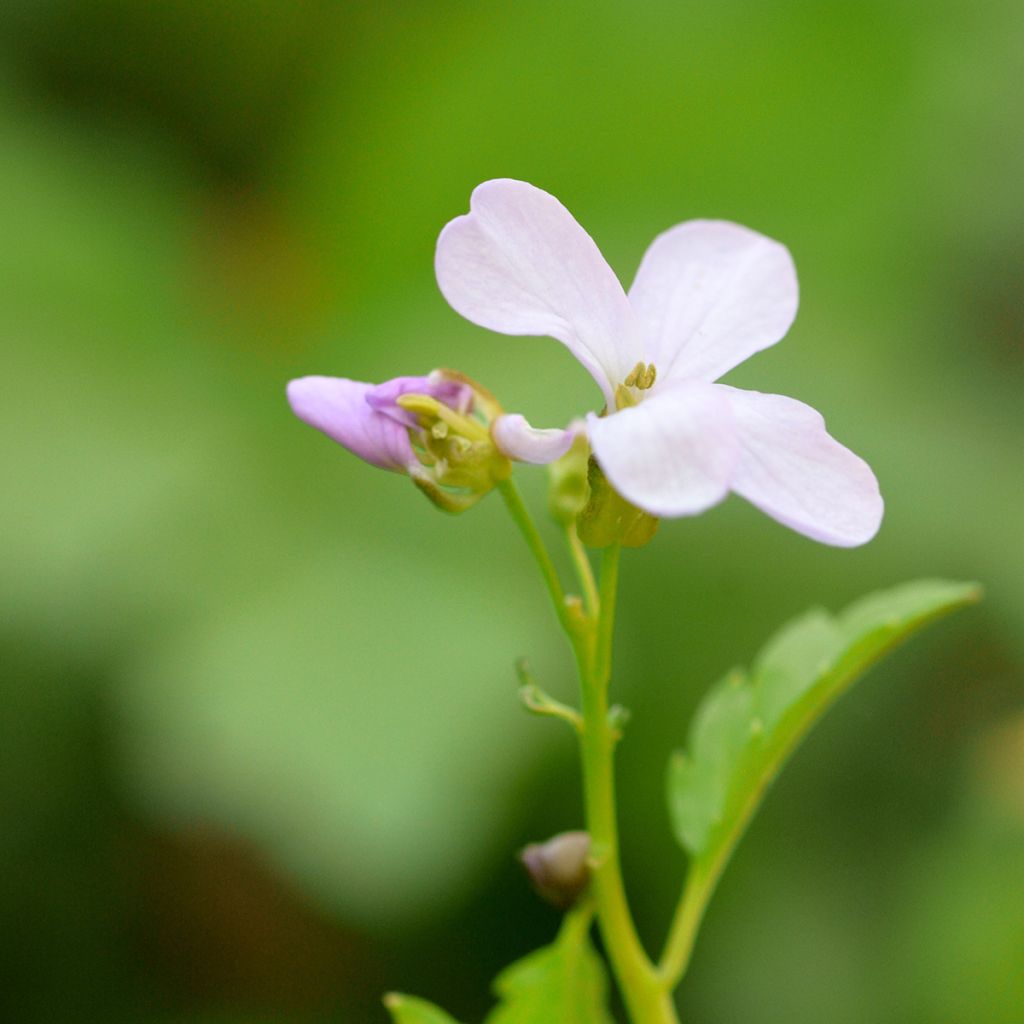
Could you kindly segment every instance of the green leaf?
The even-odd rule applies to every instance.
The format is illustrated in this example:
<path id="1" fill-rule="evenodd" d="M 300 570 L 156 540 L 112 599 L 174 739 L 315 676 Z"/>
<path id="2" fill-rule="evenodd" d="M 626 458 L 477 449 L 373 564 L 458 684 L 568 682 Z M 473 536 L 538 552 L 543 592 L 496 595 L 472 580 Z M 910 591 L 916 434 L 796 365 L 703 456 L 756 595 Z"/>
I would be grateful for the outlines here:
<path id="1" fill-rule="evenodd" d="M 588 934 L 593 912 L 589 907 L 580 907 L 568 913 L 554 943 L 530 954 L 502 971 L 495 983 L 495 991 L 501 1001 L 487 1017 L 486 1024 L 564 1024 L 573 1020 L 590 1024 L 614 1024 L 606 1005 L 608 984 L 603 963 L 590 942 Z"/>
<path id="2" fill-rule="evenodd" d="M 555 942 L 530 954 L 506 968 L 498 975 L 494 987 L 499 1003 L 486 1018 L 485 1024 L 566 1024 L 571 1021 L 586 1024 L 615 1024 L 607 1008 L 608 982 L 603 962 L 592 946 L 589 935 L 594 908 L 584 903 L 567 914 Z M 457 1024 L 449 1015 L 426 1001 L 391 992 L 384 1000 L 395 1024 Z"/>
<path id="3" fill-rule="evenodd" d="M 839 696 L 877 660 L 928 622 L 978 599 L 981 591 L 975 585 L 936 581 L 919 581 L 865 597 L 836 616 L 816 608 L 785 626 L 760 652 L 748 676 L 738 669 L 711 690 L 694 717 L 688 754 L 678 753 L 671 759 L 668 777 L 668 798 L 675 836 L 700 864 L 721 866 L 749 822 L 768 787 L 801 739 Z"/>
<path id="4" fill-rule="evenodd" d="M 385 1005 L 391 1015 L 393 1024 L 457 1024 L 454 1018 L 427 1001 L 397 993 L 389 993 L 384 999 Z"/>

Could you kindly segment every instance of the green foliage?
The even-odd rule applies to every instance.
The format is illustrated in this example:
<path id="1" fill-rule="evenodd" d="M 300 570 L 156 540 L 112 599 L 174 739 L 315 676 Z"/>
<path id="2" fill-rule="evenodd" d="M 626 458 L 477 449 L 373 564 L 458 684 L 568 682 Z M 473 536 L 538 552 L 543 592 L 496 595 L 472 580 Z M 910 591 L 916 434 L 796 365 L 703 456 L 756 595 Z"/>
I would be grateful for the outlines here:
<path id="1" fill-rule="evenodd" d="M 946 613 L 978 599 L 979 591 L 975 585 L 923 580 L 865 597 L 836 616 L 816 608 L 785 626 L 762 650 L 748 675 L 737 669 L 710 692 L 696 713 L 687 754 L 677 753 L 669 764 L 668 795 L 674 831 L 679 842 L 697 859 L 713 862 L 730 851 L 756 809 L 766 789 L 805 734 L 843 692 L 878 659 L 925 624 Z"/>
<path id="2" fill-rule="evenodd" d="M 970 1020 L 1019 1024 L 1023 999 L 1002 992 L 1022 975 L 1014 866 L 1024 863 L 1024 847 L 971 831 L 981 796 L 967 782 L 998 718 L 1018 707 L 1024 671 L 1024 544 L 1020 543 L 1021 338 L 1024 134 L 1005 131 L 1019 108 L 1022 4 L 827 3 L 644 5 L 521 3 L 487 14 L 473 4 L 170 3 L 14 0 L 2 6 L 0 338 L 8 387 L 0 414 L 3 705 L 0 741 L 0 890 L 5 1019 L 170 1022 L 157 997 L 183 1003 L 172 974 L 140 970 L 130 938 L 166 890 L 105 871 L 112 850 L 137 849 L 139 825 L 175 833 L 195 822 L 240 838 L 324 914 L 403 975 L 419 955 L 401 937 L 422 928 L 438 950 L 471 941 L 488 951 L 464 964 L 463 984 L 483 990 L 496 932 L 467 933 L 462 908 L 502 849 L 576 813 L 577 784 L 563 775 L 565 738 L 510 710 L 506 661 L 523 649 L 563 700 L 570 675 L 529 568 L 494 496 L 457 521 L 437 515 L 404 479 L 369 470 L 293 419 L 281 392 L 288 377 L 323 372 L 370 380 L 447 365 L 470 371 L 538 425 L 559 425 L 595 403 L 595 384 L 562 346 L 545 339 L 503 339 L 461 320 L 437 294 L 429 254 L 440 226 L 466 208 L 470 186 L 495 173 L 528 178 L 566 201 L 627 283 L 654 234 L 693 216 L 728 216 L 788 243 L 803 288 L 800 315 L 784 342 L 730 373 L 731 384 L 807 398 L 879 475 L 890 514 L 876 542 L 840 556 L 796 536 L 736 498 L 705 516 L 671 523 L 625 566 L 624 622 L 637 630 L 616 662 L 615 696 L 634 705 L 628 753 L 632 779 L 657 776 L 695 692 L 652 666 L 678 666 L 703 681 L 763 640 L 791 609 L 870 590 L 872 580 L 979 574 L 991 595 L 946 667 L 924 656 L 904 669 L 910 684 L 880 695 L 891 714 L 916 722 L 921 675 L 942 670 L 924 727 L 887 745 L 885 772 L 856 772 L 857 799 L 829 808 L 802 872 L 766 848 L 758 898 L 732 900 L 686 997 L 694 1019 L 775 1023 Z M 186 992 L 188 1023 L 301 1021 L 261 975 L 236 1008 Z M 666 894 L 675 885 L 678 854 L 653 843 L 637 850 L 638 886 Z M 362 975 L 337 996 L 339 1021 L 377 1020 Z M 928 828 L 871 829 L 909 804 L 929 804 Z M 185 934 L 208 935 L 207 905 L 176 903 Z M 640 800 L 628 815 L 641 836 L 661 823 L 654 803 Z M 777 931 L 769 953 L 754 940 L 769 905 Z M 265 168 L 261 181 L 224 179 L 230 165 Z M 1005 764 L 989 784 L 1016 786 L 1024 771 Z M 287 904 L 276 898 L 266 920 L 288 929 Z"/>
<path id="3" fill-rule="evenodd" d="M 427 1001 L 397 993 L 390 993 L 384 998 L 385 1005 L 391 1014 L 394 1024 L 457 1024 L 454 1018 Z"/>
<path id="4" fill-rule="evenodd" d="M 486 1018 L 486 1024 L 564 1024 L 570 1020 L 591 1024 L 614 1024 L 607 1007 L 607 977 L 603 963 L 588 938 L 593 912 L 589 906 L 579 907 L 568 914 L 554 943 L 535 951 L 503 970 L 495 980 L 495 992 L 500 1001 Z M 453 1019 L 441 1010 L 421 1000 L 392 994 L 385 1001 L 395 1024 L 454 1024 Z"/>
<path id="5" fill-rule="evenodd" d="M 486 1024 L 561 1024 L 568 1021 L 585 1021 L 589 1024 L 614 1024 L 606 1006 L 607 980 L 604 965 L 588 939 L 592 911 L 585 906 L 568 913 L 555 943 L 536 951 L 506 968 L 496 979 L 495 990 L 501 1001 L 488 1016 Z"/>

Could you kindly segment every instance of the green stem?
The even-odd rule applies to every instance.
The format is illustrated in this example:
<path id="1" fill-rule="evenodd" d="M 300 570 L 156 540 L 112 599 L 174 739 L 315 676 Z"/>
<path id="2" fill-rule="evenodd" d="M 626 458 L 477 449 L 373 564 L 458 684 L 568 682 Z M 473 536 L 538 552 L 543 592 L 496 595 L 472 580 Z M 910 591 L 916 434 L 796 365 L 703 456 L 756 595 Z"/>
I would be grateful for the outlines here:
<path id="1" fill-rule="evenodd" d="M 583 724 L 580 742 L 587 828 L 591 838 L 592 884 L 602 936 L 625 1002 L 634 1024 L 679 1024 L 671 996 L 641 945 L 628 905 L 621 870 L 615 803 L 613 764 L 615 733 L 609 721 L 607 696 L 611 667 L 611 648 L 618 574 L 619 546 L 605 548 L 601 573 L 599 617 L 586 643 L 574 643 L 581 680 Z"/>
<path id="2" fill-rule="evenodd" d="M 550 595 L 556 614 L 563 629 L 574 643 L 579 631 L 577 624 L 570 615 L 563 587 L 554 564 L 514 481 L 510 477 L 497 485 L 509 511 L 525 540 L 539 568 Z"/>
<path id="3" fill-rule="evenodd" d="M 575 523 L 569 523 L 566 527 L 566 537 L 567 543 L 581 588 L 588 616 L 597 617 L 600 602 L 597 587 L 589 557 L 579 537 Z"/>
<path id="4" fill-rule="evenodd" d="M 592 876 L 591 890 L 606 950 L 633 1024 L 679 1024 L 671 993 L 640 943 L 627 901 L 620 865 L 612 754 L 617 740 L 616 728 L 609 719 L 608 694 L 620 549 L 617 543 L 604 550 L 599 588 L 595 585 L 589 560 L 574 531 L 569 534 L 570 549 L 587 603 L 587 613 L 567 600 L 557 570 L 514 482 L 510 478 L 497 485 L 540 570 L 561 625 L 570 642 L 576 658 L 582 691 L 582 722 L 576 727 L 579 734 L 587 830 L 591 838 Z"/>
<path id="5" fill-rule="evenodd" d="M 611 675 L 611 658 L 613 642 L 621 547 L 617 543 L 603 549 L 601 567 L 598 622 L 595 643 L 594 674 L 598 685 L 607 693 Z"/>
<path id="6" fill-rule="evenodd" d="M 676 908 L 658 970 L 665 988 L 670 991 L 677 986 L 685 974 L 691 958 L 696 938 L 708 903 L 712 895 L 724 864 L 707 866 L 695 862 L 688 873 L 682 896 Z"/>
<path id="7" fill-rule="evenodd" d="M 745 802 L 733 819 L 731 826 L 715 845 L 712 855 L 691 862 L 681 897 L 674 913 L 664 951 L 658 969 L 667 988 L 672 989 L 681 981 L 688 967 L 695 940 L 706 909 L 719 880 L 763 795 L 769 781 L 776 773 L 779 765 L 789 751 L 783 747 L 777 752 L 778 760 L 765 768 L 757 785 L 751 791 Z"/>

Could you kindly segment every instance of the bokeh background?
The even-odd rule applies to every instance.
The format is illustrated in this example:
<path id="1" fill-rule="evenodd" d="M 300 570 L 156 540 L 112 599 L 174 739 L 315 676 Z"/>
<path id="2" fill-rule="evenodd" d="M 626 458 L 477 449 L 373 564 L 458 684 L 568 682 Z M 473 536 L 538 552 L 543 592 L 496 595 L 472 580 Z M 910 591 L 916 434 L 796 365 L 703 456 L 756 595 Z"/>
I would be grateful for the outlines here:
<path id="1" fill-rule="evenodd" d="M 512 857 L 519 845 L 581 823 L 572 738 L 516 706 L 513 659 L 526 654 L 549 690 L 571 695 L 570 665 L 523 548 L 494 497 L 457 520 L 439 514 L 402 478 L 372 471 L 290 416 L 282 386 L 305 372 L 376 380 L 445 364 L 472 374 L 537 421 L 560 424 L 595 400 L 591 381 L 554 341 L 495 337 L 460 320 L 436 292 L 431 265 L 436 235 L 486 177 L 520 176 L 558 195 L 591 232 L 626 283 L 654 234 L 691 216 L 734 218 L 788 243 L 801 273 L 802 311 L 787 340 L 731 375 L 738 384 L 795 395 L 824 410 L 834 433 L 873 463 L 889 506 L 879 539 L 860 551 L 833 551 L 792 534 L 736 499 L 698 520 L 673 522 L 625 562 L 615 693 L 634 713 L 619 759 L 626 866 L 645 938 L 660 944 L 683 866 L 662 810 L 662 769 L 702 691 L 792 614 L 921 575 L 981 580 L 987 601 L 916 640 L 850 694 L 807 742 L 771 795 L 716 896 L 680 1004 L 686 1021 L 722 1024 L 1020 1024 L 1024 1019 L 1024 92 L 1024 7 L 1015 1 L 537 3 L 9 0 L 0 8 L 0 337 L 2 349 L 0 532 L 0 1016 L 13 1022 L 383 1022 L 379 993 L 393 987 L 435 998 L 465 1022 L 482 1019 L 494 971 L 552 936 L 558 917 L 530 894 Z M 521 473 L 531 501 L 543 502 L 543 474 Z"/>

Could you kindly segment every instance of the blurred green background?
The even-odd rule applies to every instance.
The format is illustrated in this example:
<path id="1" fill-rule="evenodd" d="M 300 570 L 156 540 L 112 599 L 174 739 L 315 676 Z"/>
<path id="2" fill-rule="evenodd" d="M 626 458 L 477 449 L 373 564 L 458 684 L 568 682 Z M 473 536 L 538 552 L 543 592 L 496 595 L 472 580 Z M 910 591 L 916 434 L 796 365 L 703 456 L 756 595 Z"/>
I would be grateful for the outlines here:
<path id="1" fill-rule="evenodd" d="M 787 242 L 801 274 L 802 310 L 789 337 L 729 379 L 808 400 L 877 471 L 888 505 L 881 536 L 856 552 L 816 546 L 733 499 L 707 517 L 670 523 L 625 562 L 615 692 L 635 713 L 619 757 L 626 867 L 644 936 L 659 944 L 683 869 L 662 809 L 662 768 L 702 691 L 792 614 L 920 575 L 981 580 L 986 603 L 933 630 L 871 675 L 811 737 L 773 792 L 716 896 L 679 1005 L 693 1024 L 1020 1024 L 1024 1019 L 1024 101 L 1021 90 L 1024 8 L 1019 2 L 584 3 L 492 5 L 439 2 L 8 0 L 0 10 L 0 341 L 2 352 L 0 535 L 0 1016 L 10 1021 L 383 1022 L 378 995 L 391 986 L 436 999 L 466 1022 L 482 1018 L 493 972 L 551 936 L 558 918 L 529 893 L 511 854 L 523 843 L 581 823 L 571 737 L 517 707 L 512 661 L 525 653 L 549 690 L 571 695 L 571 670 L 537 579 L 496 497 L 459 519 L 442 517 L 401 478 L 373 472 L 291 417 L 282 390 L 289 377 L 318 372 L 374 380 L 451 365 L 471 374 L 537 421 L 559 425 L 593 403 L 593 383 L 554 341 L 493 336 L 459 319 L 437 293 L 431 268 L 435 236 L 486 177 L 523 177 L 562 198 L 627 283 L 653 235 L 688 217 L 729 217 Z M 526 471 L 524 487 L 540 503 L 543 474 Z"/>

